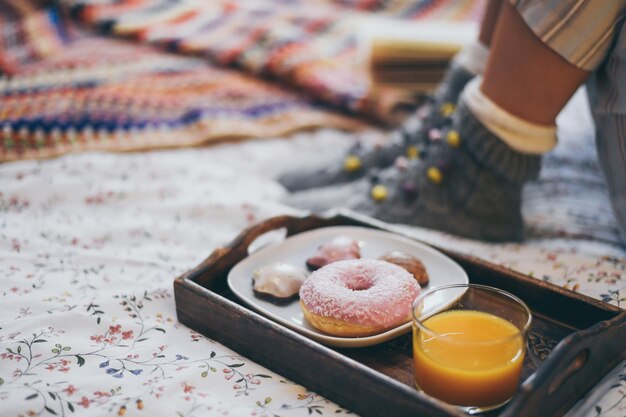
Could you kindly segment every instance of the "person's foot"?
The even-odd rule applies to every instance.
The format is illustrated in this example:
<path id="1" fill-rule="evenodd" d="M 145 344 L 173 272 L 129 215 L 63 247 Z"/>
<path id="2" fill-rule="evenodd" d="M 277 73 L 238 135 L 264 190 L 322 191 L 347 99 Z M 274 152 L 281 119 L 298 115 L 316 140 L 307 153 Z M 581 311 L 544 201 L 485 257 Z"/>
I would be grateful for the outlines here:
<path id="1" fill-rule="evenodd" d="M 400 156 L 404 156 L 409 159 L 416 159 L 423 155 L 431 141 L 433 135 L 437 135 L 439 130 L 449 127 L 459 96 L 464 87 L 475 75 L 453 62 L 439 86 L 434 96 L 427 97 L 424 103 L 416 111 L 400 128 L 393 132 L 386 143 L 382 144 L 367 145 L 362 143 L 357 143 L 340 159 L 330 164 L 308 171 L 299 170 L 285 173 L 277 179 L 288 191 L 297 191 L 357 180 L 372 171 L 388 167 Z"/>
<path id="2" fill-rule="evenodd" d="M 295 193 L 287 202 L 293 205 L 318 212 L 337 206 L 346 207 L 389 222 L 409 224 L 436 229 L 471 238 L 493 241 L 520 241 L 523 236 L 523 222 L 521 212 L 521 196 L 523 183 L 538 176 L 541 158 L 537 155 L 523 154 L 512 149 L 484 127 L 462 102 L 455 116 L 453 125 L 442 133 L 440 138 L 432 140 L 423 159 L 410 161 L 400 157 L 393 166 L 352 183 Z"/>

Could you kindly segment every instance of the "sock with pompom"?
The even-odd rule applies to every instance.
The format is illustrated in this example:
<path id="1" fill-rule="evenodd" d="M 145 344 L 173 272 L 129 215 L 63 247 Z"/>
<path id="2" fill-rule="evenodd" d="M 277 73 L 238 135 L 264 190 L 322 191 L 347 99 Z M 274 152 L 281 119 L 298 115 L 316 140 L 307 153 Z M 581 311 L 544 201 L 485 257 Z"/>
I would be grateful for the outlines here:
<path id="1" fill-rule="evenodd" d="M 452 121 L 451 117 L 455 110 L 460 93 L 470 80 L 484 71 L 488 53 L 488 48 L 477 42 L 468 45 L 457 54 L 450 64 L 434 95 L 425 99 L 425 101 L 405 123 L 391 134 L 384 144 L 378 143 L 372 145 L 358 142 L 340 159 L 324 166 L 305 171 L 300 170 L 285 173 L 277 180 L 290 191 L 295 191 L 352 181 L 360 178 L 374 170 L 389 167 L 397 157 L 403 155 L 410 159 L 419 158 L 425 151 L 436 131 L 448 127 Z"/>
<path id="2" fill-rule="evenodd" d="M 337 206 L 347 207 L 388 222 L 410 224 L 439 230 L 470 238 L 492 241 L 520 241 L 523 237 L 523 220 L 521 210 L 521 197 L 524 183 L 537 178 L 540 170 L 541 155 L 556 144 L 556 126 L 540 126 L 520 119 L 502 109 L 481 93 L 479 77 L 466 87 L 451 125 L 432 138 L 423 159 L 410 160 L 403 157 L 397 159 L 393 166 L 349 184 L 337 185 L 293 194 L 288 202 L 295 206 L 321 211 Z"/>

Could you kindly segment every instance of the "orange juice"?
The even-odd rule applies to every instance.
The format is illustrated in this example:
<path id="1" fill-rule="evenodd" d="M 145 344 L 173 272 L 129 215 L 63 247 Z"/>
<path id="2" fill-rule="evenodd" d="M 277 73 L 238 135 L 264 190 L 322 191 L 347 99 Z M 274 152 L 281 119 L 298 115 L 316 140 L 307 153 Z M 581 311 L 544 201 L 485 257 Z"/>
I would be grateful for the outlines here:
<path id="1" fill-rule="evenodd" d="M 524 341 L 519 329 L 509 321 L 488 313 L 470 310 L 452 310 L 435 315 L 427 319 L 421 324 L 433 333 L 421 330 L 414 325 L 413 343 L 415 379 L 417 386 L 427 394 L 451 404 L 463 406 L 488 406 L 503 403 L 513 396 L 519 380 L 524 356 Z"/>

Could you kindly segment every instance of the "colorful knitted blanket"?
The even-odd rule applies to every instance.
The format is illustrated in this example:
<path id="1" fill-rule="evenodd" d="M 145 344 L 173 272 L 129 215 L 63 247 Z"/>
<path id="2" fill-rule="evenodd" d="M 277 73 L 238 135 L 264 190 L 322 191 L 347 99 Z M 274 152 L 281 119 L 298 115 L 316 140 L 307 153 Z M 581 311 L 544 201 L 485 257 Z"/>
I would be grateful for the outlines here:
<path id="1" fill-rule="evenodd" d="M 249 0 L 245 2 L 222 0 L 207 2 L 192 0 L 107 0 L 90 1 L 0 0 L 0 161 L 50 157 L 77 150 L 103 150 L 124 151 L 195 145 L 226 139 L 277 136 L 301 129 L 322 126 L 356 130 L 364 125 L 349 115 L 373 115 L 377 105 L 370 98 L 367 72 L 358 60 L 353 21 L 361 16 L 373 13 L 395 19 L 412 20 L 429 19 L 453 21 L 477 19 L 482 2 L 439 0 L 340 0 Z"/>

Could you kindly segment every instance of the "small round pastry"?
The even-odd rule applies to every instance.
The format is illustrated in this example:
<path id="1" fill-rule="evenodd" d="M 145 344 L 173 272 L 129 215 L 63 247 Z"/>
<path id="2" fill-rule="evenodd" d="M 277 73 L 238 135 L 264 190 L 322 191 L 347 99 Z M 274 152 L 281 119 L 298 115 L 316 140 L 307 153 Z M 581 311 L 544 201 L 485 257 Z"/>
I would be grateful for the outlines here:
<path id="1" fill-rule="evenodd" d="M 331 335 L 345 337 L 361 337 L 377 334 L 407 322 L 411 320 L 412 303 L 419 293 L 420 286 L 410 273 L 398 266 L 381 260 L 359 259 L 338 261 L 323 267 L 312 273 L 300 288 L 300 305 L 305 317 L 313 327 Z"/>
<path id="2" fill-rule="evenodd" d="M 258 297 L 279 304 L 285 304 L 297 298 L 301 286 L 308 276 L 307 272 L 301 269 L 285 263 L 276 262 L 259 268 L 254 271 L 252 276 L 253 282 L 253 293 Z"/>
<path id="3" fill-rule="evenodd" d="M 339 260 L 358 259 L 361 257 L 360 253 L 359 242 L 346 236 L 337 236 L 332 241 L 325 243 L 318 247 L 315 253 L 306 260 L 306 264 L 309 269 L 313 271 L 326 265 Z"/>
<path id="4" fill-rule="evenodd" d="M 378 258 L 380 259 L 395 264 L 405 269 L 414 276 L 417 281 L 422 287 L 428 285 L 429 281 L 429 276 L 423 263 L 415 257 L 409 254 L 399 251 L 390 251 Z"/>

